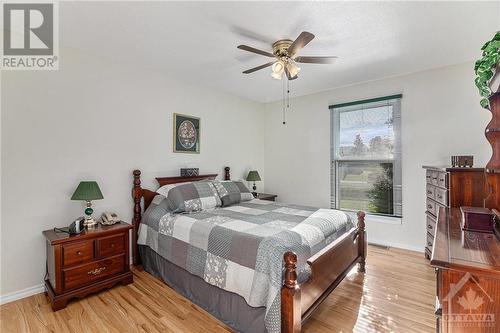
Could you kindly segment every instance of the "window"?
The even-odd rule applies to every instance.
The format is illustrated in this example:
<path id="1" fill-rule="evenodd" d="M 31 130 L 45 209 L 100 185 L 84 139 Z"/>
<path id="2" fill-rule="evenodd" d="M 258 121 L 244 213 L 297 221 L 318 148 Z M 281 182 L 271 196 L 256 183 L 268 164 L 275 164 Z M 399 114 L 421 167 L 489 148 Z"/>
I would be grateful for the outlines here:
<path id="1" fill-rule="evenodd" d="M 332 132 L 331 143 L 331 208 L 353 211 L 363 210 L 368 213 L 398 217 L 402 217 L 401 146 L 401 101 L 402 95 L 391 96 L 330 106 Z"/>

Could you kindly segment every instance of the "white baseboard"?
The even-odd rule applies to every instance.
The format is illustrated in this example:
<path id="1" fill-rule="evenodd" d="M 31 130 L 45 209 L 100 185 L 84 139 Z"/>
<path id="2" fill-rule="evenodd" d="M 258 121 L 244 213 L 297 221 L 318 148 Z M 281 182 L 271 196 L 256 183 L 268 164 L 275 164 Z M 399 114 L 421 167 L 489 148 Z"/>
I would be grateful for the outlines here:
<path id="1" fill-rule="evenodd" d="M 43 283 L 17 291 L 9 293 L 4 295 L 0 295 L 0 305 L 15 301 L 20 299 L 34 295 L 45 291 L 45 287 Z M 130 265 L 134 264 L 133 263 L 133 259 L 131 255 L 130 260 Z"/>
<path id="2" fill-rule="evenodd" d="M 382 240 L 370 239 L 372 238 L 368 237 L 368 244 L 378 245 L 383 246 L 398 248 L 413 251 L 424 253 L 424 247 L 418 247 L 411 245 L 404 244 L 398 243 Z"/>
<path id="3" fill-rule="evenodd" d="M 0 305 L 15 301 L 20 299 L 44 292 L 44 284 L 40 284 L 28 288 L 13 292 L 3 295 L 0 296 Z"/>

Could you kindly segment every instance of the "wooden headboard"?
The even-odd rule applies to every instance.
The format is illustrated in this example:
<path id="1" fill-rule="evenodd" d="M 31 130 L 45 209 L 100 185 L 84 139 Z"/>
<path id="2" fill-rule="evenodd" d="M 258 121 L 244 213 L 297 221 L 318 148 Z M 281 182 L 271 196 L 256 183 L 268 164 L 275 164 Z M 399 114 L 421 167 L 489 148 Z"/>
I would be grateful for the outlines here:
<path id="1" fill-rule="evenodd" d="M 134 202 L 134 213 L 132 222 L 133 228 L 133 235 L 132 239 L 133 243 L 133 260 L 134 265 L 140 264 L 140 259 L 138 253 L 138 246 L 137 241 L 139 228 L 142 218 L 142 214 L 149 206 L 156 195 L 157 195 L 156 190 L 150 190 L 141 187 L 141 170 L 133 170 L 133 184 L 132 195 Z M 192 176 L 182 177 L 184 176 L 161 177 L 157 177 L 156 179 L 160 187 L 165 185 L 188 182 L 204 180 L 208 179 L 212 180 L 216 178 L 218 174 L 206 174 L 204 175 Z M 224 180 L 230 180 L 230 167 L 224 167 Z M 141 207 L 141 201 L 143 202 Z"/>

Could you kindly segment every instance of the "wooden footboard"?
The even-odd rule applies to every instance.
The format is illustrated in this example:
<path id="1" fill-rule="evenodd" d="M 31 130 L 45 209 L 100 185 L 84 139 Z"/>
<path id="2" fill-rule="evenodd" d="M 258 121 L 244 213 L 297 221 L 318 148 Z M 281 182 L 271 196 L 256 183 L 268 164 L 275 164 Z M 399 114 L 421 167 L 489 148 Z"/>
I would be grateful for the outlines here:
<path id="1" fill-rule="evenodd" d="M 299 285 L 297 281 L 296 267 L 297 263 L 297 257 L 292 251 L 284 254 L 285 273 L 284 278 L 284 284 L 281 291 L 281 301 L 282 333 L 299 333 L 303 323 L 310 317 L 312 313 L 328 296 L 338 285 L 355 265 L 359 263 L 358 272 L 365 272 L 365 263 L 367 247 L 364 217 L 365 212 L 357 212 L 358 222 L 357 227 L 352 229 L 306 261 L 311 267 L 311 275 L 308 281 Z"/>

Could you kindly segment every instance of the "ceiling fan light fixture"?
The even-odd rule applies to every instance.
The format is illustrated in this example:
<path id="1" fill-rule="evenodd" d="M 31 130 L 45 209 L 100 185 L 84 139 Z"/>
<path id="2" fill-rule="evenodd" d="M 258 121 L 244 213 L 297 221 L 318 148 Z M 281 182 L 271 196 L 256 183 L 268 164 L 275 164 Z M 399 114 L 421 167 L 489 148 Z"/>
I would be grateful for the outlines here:
<path id="1" fill-rule="evenodd" d="M 275 78 L 273 79 L 281 80 L 283 73 L 284 72 L 278 73 L 277 73 L 273 71 L 271 74 L 271 77 Z"/>
<path id="2" fill-rule="evenodd" d="M 291 77 L 293 77 L 297 76 L 300 71 L 300 69 L 296 64 L 292 62 L 288 62 L 287 67 L 288 72 L 289 72 Z"/>
<path id="3" fill-rule="evenodd" d="M 281 80 L 281 78 L 284 72 L 285 68 L 285 63 L 281 60 L 277 60 L 272 66 L 272 71 L 271 75 L 274 79 Z"/>
<path id="4" fill-rule="evenodd" d="M 282 74 L 284 70 L 285 66 L 284 62 L 280 60 L 279 60 L 272 65 L 272 69 L 273 73 L 275 73 Z"/>

